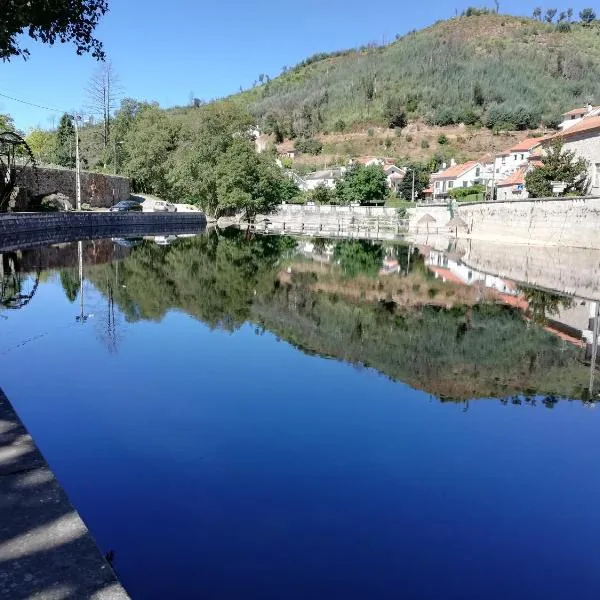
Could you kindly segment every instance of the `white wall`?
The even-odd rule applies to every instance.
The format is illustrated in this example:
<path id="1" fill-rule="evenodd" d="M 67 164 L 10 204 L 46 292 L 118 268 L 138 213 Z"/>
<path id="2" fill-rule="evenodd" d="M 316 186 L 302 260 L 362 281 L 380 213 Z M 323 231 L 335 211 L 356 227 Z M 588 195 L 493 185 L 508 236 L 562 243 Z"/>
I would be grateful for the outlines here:
<path id="1" fill-rule="evenodd" d="M 600 195 L 600 132 L 588 132 L 587 135 L 574 136 L 565 140 L 564 149 L 574 151 L 577 157 L 583 158 L 589 162 L 588 174 L 591 186 L 588 192 L 592 195 Z"/>

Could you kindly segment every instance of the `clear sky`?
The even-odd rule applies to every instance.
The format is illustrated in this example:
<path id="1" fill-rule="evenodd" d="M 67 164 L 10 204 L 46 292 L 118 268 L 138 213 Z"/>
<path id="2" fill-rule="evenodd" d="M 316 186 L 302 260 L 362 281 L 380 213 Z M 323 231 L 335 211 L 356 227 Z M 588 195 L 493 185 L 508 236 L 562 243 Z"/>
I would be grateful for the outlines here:
<path id="1" fill-rule="evenodd" d="M 226 3 L 189 0 L 109 0 L 110 12 L 103 18 L 97 32 L 120 77 L 125 95 L 137 99 L 156 100 L 164 107 L 189 103 L 191 95 L 207 100 L 229 94 L 250 86 L 260 73 L 276 76 L 284 65 L 291 66 L 315 52 L 335 50 L 374 42 L 391 41 L 397 33 L 402 34 L 454 15 L 468 6 L 486 4 L 476 0 L 450 2 L 437 0 L 375 4 L 357 0 L 306 0 L 299 2 L 230 0 Z M 77 56 L 72 45 L 42 46 L 26 37 L 25 41 L 32 54 L 28 60 L 14 59 L 9 63 L 0 63 L 0 93 L 63 110 L 77 110 L 85 105 L 85 88 L 97 65 L 90 56 Z M 9 113 L 14 117 L 17 127 L 25 130 L 33 126 L 52 127 L 53 113 L 24 105 L 0 96 L 0 113 Z M 554 2 L 544 5 L 538 0 L 500 0 L 500 12 L 530 15 L 535 6 L 554 7 Z M 571 0 L 565 8 L 571 5 L 576 15 L 582 7 L 595 5 L 591 0 Z"/>

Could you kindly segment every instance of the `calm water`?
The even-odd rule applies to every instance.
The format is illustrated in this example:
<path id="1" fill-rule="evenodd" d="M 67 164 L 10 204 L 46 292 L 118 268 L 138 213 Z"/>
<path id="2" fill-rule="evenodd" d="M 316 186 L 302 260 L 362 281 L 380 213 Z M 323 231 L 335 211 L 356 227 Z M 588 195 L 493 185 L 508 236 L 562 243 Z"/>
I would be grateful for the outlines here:
<path id="1" fill-rule="evenodd" d="M 600 416 L 592 406 L 599 390 L 590 363 L 590 319 L 597 307 L 588 297 L 573 298 L 490 275 L 462 261 L 460 248 L 340 242 L 206 235 L 193 238 L 83 242 L 83 302 L 79 283 L 77 244 L 5 254 L 0 323 L 0 382 L 103 550 L 114 550 L 116 571 L 133 598 L 279 599 L 384 598 L 598 598 L 600 591 L 596 557 L 600 531 L 598 459 L 600 452 Z"/>

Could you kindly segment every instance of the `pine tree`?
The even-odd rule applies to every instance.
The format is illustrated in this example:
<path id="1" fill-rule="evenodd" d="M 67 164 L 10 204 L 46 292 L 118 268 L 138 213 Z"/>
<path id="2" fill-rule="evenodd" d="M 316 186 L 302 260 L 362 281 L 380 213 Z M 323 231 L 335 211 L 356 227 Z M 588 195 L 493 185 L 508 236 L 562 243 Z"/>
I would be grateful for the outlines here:
<path id="1" fill-rule="evenodd" d="M 71 168 L 75 168 L 75 161 L 74 157 L 75 151 L 75 132 L 71 116 L 65 113 L 61 118 L 57 131 L 56 150 L 56 160 L 59 165 Z"/>

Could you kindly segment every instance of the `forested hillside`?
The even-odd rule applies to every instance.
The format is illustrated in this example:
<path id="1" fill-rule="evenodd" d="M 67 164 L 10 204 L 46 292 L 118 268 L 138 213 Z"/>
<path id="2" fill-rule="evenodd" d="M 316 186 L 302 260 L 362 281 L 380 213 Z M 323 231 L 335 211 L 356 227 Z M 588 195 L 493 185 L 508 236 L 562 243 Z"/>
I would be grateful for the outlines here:
<path id="1" fill-rule="evenodd" d="M 403 110 L 407 119 L 424 118 L 431 124 L 446 125 L 455 123 L 482 124 L 491 128 L 530 129 L 541 123 L 555 125 L 561 112 L 589 101 L 600 101 L 600 37 L 597 22 L 572 22 L 572 10 L 553 18 L 553 22 L 496 14 L 481 14 L 477 11 L 468 11 L 468 15 L 437 23 L 421 31 L 410 33 L 387 46 L 369 47 L 310 58 L 272 80 L 261 75 L 261 84 L 232 98 L 252 111 L 267 131 L 277 130 L 285 137 L 325 131 L 341 131 L 364 124 L 401 125 Z"/>

